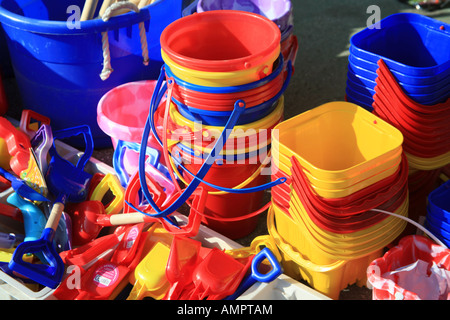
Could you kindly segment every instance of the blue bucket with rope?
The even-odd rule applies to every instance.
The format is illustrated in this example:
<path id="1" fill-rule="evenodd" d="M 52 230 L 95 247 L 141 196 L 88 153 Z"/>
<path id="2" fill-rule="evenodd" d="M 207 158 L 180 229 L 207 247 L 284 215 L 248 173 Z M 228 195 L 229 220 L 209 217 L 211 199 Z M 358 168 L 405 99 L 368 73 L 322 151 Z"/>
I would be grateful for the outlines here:
<path id="1" fill-rule="evenodd" d="M 94 19 L 79 22 L 82 12 L 85 0 L 60 1 L 48 0 L 0 0 L 0 21 L 4 30 L 15 76 L 21 97 L 23 109 L 30 109 L 50 118 L 53 129 L 58 130 L 85 124 L 91 127 L 95 147 L 109 147 L 112 140 L 97 126 L 97 103 L 105 93 L 115 87 L 124 83 L 148 79 L 157 79 L 163 62 L 161 56 L 159 38 L 161 33 L 167 25 L 181 17 L 181 0 L 157 0 L 152 4 L 139 9 L 130 2 L 124 7 L 116 7 L 117 11 L 106 10 L 103 19 L 99 18 L 102 1 L 93 1 L 98 5 L 92 10 Z M 79 142 L 74 140 L 71 144 L 77 146 Z M 120 11 L 124 13 L 113 16 Z"/>

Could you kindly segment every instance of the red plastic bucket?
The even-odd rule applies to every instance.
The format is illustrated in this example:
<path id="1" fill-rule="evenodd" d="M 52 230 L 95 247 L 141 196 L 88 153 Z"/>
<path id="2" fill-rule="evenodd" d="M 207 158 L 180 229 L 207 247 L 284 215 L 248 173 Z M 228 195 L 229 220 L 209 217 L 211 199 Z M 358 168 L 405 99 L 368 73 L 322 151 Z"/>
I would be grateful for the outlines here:
<path id="1" fill-rule="evenodd" d="M 392 125 L 402 132 L 404 139 L 403 147 L 405 151 L 416 156 L 426 158 L 433 158 L 444 154 L 450 151 L 450 146 L 448 142 L 450 136 L 450 132 L 440 136 L 426 136 L 423 134 L 411 132 L 412 127 L 400 119 L 394 116 L 392 112 L 383 107 L 376 100 L 373 105 L 374 109 L 373 113 Z"/>
<path id="2" fill-rule="evenodd" d="M 243 194 L 228 193 L 222 194 L 208 194 L 205 204 L 202 222 L 212 229 L 232 239 L 242 238 L 252 232 L 256 227 L 258 223 L 258 215 L 251 215 L 251 213 L 256 212 L 262 207 L 263 203 L 264 191 L 254 192 L 255 193 Z M 259 169 L 263 160 L 254 157 L 238 163 L 224 161 L 221 165 L 214 163 L 206 175 L 204 180 L 212 184 L 229 188 L 233 188 L 241 183 L 251 177 L 253 173 Z M 179 146 L 174 146 L 172 150 L 172 155 L 179 155 L 184 164 L 185 168 L 195 175 L 202 166 L 203 160 L 185 152 Z M 260 174 L 246 186 L 246 188 L 255 187 L 266 183 L 269 177 Z M 200 187 L 209 192 L 215 192 L 217 190 L 200 182 Z M 192 176 L 188 174 L 183 174 L 184 178 L 189 182 L 192 180 Z"/>
<path id="3" fill-rule="evenodd" d="M 280 52 L 281 33 L 277 25 L 263 16 L 248 12 L 229 10 L 218 10 L 190 15 L 177 20 L 165 28 L 161 35 L 160 41 L 162 50 L 173 62 L 191 69 L 212 72 L 229 72 L 250 69 L 264 64 L 271 65 L 277 57 L 272 62 L 270 58 L 274 52 Z"/>
<path id="4" fill-rule="evenodd" d="M 422 281 L 432 281 L 429 274 L 422 274 L 416 273 L 417 281 L 411 281 L 410 284 L 422 284 L 413 288 L 400 285 L 397 277 L 385 276 L 390 272 L 411 265 L 419 260 L 424 261 L 427 265 L 426 271 L 433 264 L 440 268 L 444 269 L 448 272 L 450 269 L 450 250 L 434 243 L 433 241 L 423 236 L 410 235 L 401 239 L 398 245 L 389 250 L 383 257 L 374 260 L 367 269 L 367 278 L 372 287 L 373 300 L 422 300 L 439 299 L 439 297 L 435 298 L 428 296 L 429 292 L 422 291 L 424 287 Z M 440 297 L 440 298 L 448 300 L 450 296 Z"/>
<path id="5" fill-rule="evenodd" d="M 248 91 L 226 94 L 206 93 L 190 90 L 177 85 L 174 86 L 173 97 L 181 103 L 190 107 L 205 110 L 228 111 L 232 111 L 236 101 L 240 99 L 246 101 L 246 108 L 257 106 L 274 97 L 281 89 L 283 85 L 283 73 L 280 73 L 280 75 L 266 85 Z"/>
<path id="6" fill-rule="evenodd" d="M 299 196 L 303 194 L 303 199 L 310 202 L 313 207 L 320 208 L 320 212 L 325 212 L 331 216 L 338 217 L 342 217 L 354 215 L 382 205 L 387 202 L 391 197 L 407 188 L 408 164 L 405 156 L 403 154 L 402 162 L 396 173 L 347 197 L 341 198 L 328 199 L 322 198 L 314 194 L 310 186 L 306 176 L 296 158 L 293 158 L 295 164 L 293 167 L 294 172 L 292 176 L 293 186 Z"/>
<path id="7" fill-rule="evenodd" d="M 433 113 L 440 112 L 444 110 L 448 110 L 449 106 L 450 99 L 448 99 L 442 103 L 438 103 L 432 106 L 420 104 L 409 97 L 403 90 L 397 81 L 388 68 L 383 60 L 379 60 L 378 65 L 376 82 L 381 83 L 389 87 L 394 96 L 395 96 L 404 104 L 413 110 L 427 114 L 428 113 Z"/>

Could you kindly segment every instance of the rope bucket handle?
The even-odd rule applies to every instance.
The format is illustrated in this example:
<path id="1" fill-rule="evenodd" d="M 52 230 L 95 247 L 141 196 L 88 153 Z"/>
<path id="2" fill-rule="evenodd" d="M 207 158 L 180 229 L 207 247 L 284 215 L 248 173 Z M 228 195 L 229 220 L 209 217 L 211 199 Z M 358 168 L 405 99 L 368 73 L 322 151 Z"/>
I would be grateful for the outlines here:
<path id="1" fill-rule="evenodd" d="M 111 64 L 111 60 L 109 46 L 108 31 L 102 32 L 102 34 L 103 67 L 100 77 L 104 82 L 109 77 L 113 71 Z M 123 0 L 119 0 L 118 2 L 112 4 L 106 9 L 101 18 L 105 22 L 109 20 L 112 16 L 114 12 L 125 9 L 136 12 L 136 13 L 141 10 L 132 2 Z M 148 67 L 149 61 L 149 55 L 148 50 L 147 39 L 144 22 L 139 22 L 139 33 L 141 41 L 141 45 L 143 60 L 143 64 Z"/>

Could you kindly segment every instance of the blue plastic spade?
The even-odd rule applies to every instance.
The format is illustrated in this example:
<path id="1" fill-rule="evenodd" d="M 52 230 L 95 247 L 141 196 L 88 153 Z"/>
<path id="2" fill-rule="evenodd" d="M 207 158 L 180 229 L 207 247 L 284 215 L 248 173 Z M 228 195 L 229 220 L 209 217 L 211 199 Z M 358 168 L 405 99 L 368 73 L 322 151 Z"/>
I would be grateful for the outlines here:
<path id="1" fill-rule="evenodd" d="M 86 147 L 85 151 L 83 155 L 75 166 L 68 161 L 60 157 L 56 150 L 54 143 L 49 151 L 51 158 L 46 175 L 46 179 L 49 190 L 56 198 L 44 229 L 40 239 L 35 241 L 23 242 L 17 247 L 9 264 L 9 268 L 14 271 L 45 286 L 52 288 L 56 288 L 61 281 L 64 273 L 64 264 L 55 247 L 53 242 L 55 235 L 66 201 L 79 202 L 85 199 L 89 185 L 92 176 L 84 171 L 84 168 L 91 156 L 93 151 L 93 140 L 89 126 L 81 126 L 59 131 L 54 133 L 54 139 L 62 139 L 71 137 L 79 134 L 83 134 L 85 139 Z M 48 264 L 33 264 L 23 261 L 22 257 L 26 254 L 42 254 Z"/>
<path id="2" fill-rule="evenodd" d="M 227 300 L 234 300 L 237 298 L 255 283 L 258 282 L 263 282 L 267 283 L 274 280 L 282 273 L 282 269 L 278 261 L 272 252 L 267 248 L 263 248 L 260 252 L 256 254 L 252 261 L 251 268 L 251 274 L 244 279 L 236 291 L 231 295 L 224 299 Z M 267 258 L 272 268 L 269 272 L 265 273 L 261 273 L 259 270 L 261 263 Z"/>

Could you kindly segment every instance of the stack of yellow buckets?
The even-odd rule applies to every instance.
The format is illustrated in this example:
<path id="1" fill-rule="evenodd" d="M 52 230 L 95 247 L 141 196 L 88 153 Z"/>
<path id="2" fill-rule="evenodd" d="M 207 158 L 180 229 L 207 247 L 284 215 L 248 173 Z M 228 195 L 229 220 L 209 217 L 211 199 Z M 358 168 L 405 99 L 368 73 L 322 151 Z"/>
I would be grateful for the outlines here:
<path id="1" fill-rule="evenodd" d="M 272 136 L 272 180 L 285 175 L 288 179 L 286 183 L 272 188 L 272 205 L 268 214 L 268 230 L 282 253 L 284 271 L 293 278 L 306 280 L 312 287 L 333 299 L 338 299 L 341 290 L 351 284 L 366 285 L 366 267 L 376 258 L 382 255 L 384 248 L 396 240 L 402 233 L 407 222 L 397 216 L 386 214 L 383 210 L 407 217 L 408 211 L 408 164 L 402 149 L 403 136 L 397 129 L 359 106 L 346 102 L 330 102 L 284 121 L 275 127 Z"/>

